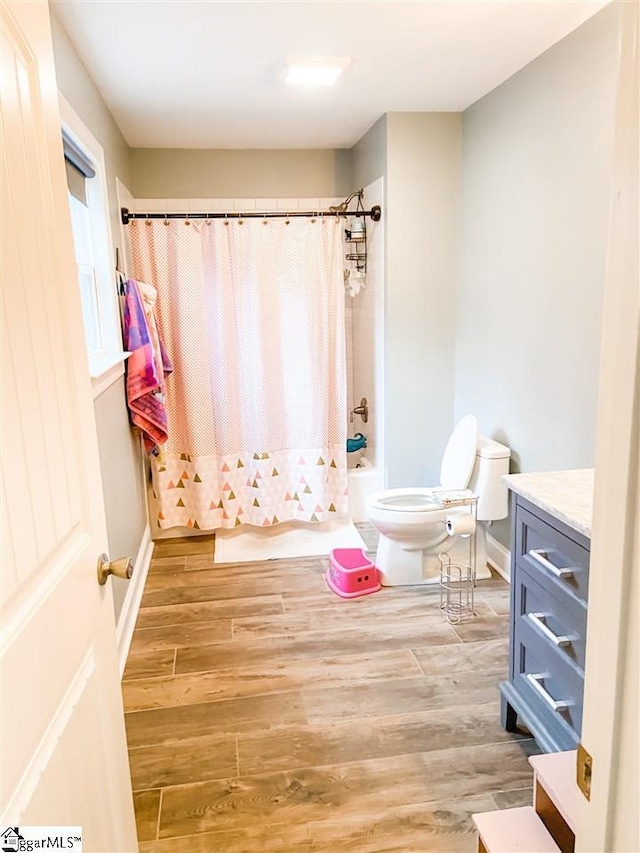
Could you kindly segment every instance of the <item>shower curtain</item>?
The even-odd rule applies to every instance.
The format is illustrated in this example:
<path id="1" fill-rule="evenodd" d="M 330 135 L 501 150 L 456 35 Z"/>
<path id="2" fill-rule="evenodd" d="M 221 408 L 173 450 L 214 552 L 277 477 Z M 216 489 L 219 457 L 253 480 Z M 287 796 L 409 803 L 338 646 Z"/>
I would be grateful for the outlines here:
<path id="1" fill-rule="evenodd" d="M 335 219 L 297 218 L 283 219 L 207 220 L 134 220 L 129 224 L 135 278 L 157 287 L 158 325 L 175 370 L 167 382 L 168 440 L 161 457 L 151 459 L 159 527 L 186 526 L 198 529 L 228 528 L 242 524 L 265 526 L 289 520 L 320 522 L 347 511 L 346 484 L 346 374 L 341 224 Z"/>

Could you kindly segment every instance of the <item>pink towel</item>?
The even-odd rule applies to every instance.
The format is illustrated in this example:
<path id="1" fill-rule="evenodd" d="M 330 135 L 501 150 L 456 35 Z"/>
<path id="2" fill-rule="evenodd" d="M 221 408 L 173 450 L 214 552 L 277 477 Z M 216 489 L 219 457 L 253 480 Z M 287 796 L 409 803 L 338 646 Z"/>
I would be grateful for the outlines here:
<path id="1" fill-rule="evenodd" d="M 127 362 L 127 400 L 133 424 L 141 430 L 145 449 L 149 453 L 157 453 L 160 446 L 166 442 L 168 437 L 164 390 L 165 392 L 164 376 L 172 371 L 172 366 L 160 341 L 161 363 L 157 356 L 149 323 L 137 283 L 133 280 L 127 280 L 124 305 L 124 342 L 126 349 L 132 353 Z"/>

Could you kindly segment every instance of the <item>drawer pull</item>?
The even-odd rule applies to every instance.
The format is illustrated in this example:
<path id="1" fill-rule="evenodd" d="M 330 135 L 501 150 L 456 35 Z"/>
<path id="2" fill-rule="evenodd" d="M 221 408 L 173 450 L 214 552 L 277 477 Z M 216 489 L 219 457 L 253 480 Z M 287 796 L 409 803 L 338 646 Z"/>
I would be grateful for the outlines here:
<path id="1" fill-rule="evenodd" d="M 532 549 L 527 552 L 528 556 L 544 568 L 549 571 L 555 576 L 561 578 L 565 578 L 572 577 L 574 573 L 573 569 L 568 567 L 557 567 L 547 559 L 548 552 L 543 549 Z"/>
<path id="2" fill-rule="evenodd" d="M 547 676 L 543 673 L 537 673 L 533 674 L 529 673 L 525 677 L 535 691 L 540 697 L 553 711 L 557 712 L 568 707 L 573 703 L 563 700 L 555 700 L 547 691 L 541 683 Z"/>
<path id="3" fill-rule="evenodd" d="M 541 613 L 530 613 L 526 616 L 538 631 L 555 645 L 559 647 L 570 645 L 572 641 L 572 637 L 565 635 L 558 635 L 553 632 L 543 620 L 547 619 L 547 614 Z"/>

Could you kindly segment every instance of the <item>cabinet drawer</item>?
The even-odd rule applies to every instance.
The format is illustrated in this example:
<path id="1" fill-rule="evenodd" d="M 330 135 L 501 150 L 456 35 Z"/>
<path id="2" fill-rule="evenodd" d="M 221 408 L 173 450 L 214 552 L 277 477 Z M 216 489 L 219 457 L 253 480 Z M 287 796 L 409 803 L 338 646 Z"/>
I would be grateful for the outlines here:
<path id="1" fill-rule="evenodd" d="M 518 503 L 516 507 L 515 530 L 515 559 L 517 564 L 531 575 L 540 577 L 541 583 L 556 596 L 571 596 L 582 602 L 587 602 L 588 585 L 589 551 L 536 515 L 530 512 Z"/>
<path id="2" fill-rule="evenodd" d="M 574 665 L 580 670 L 584 670 L 587 609 L 585 604 L 572 596 L 551 594 L 550 590 L 541 585 L 537 577 L 520 566 L 515 574 L 514 582 L 514 630 L 518 632 L 522 623 L 526 625 L 539 643 L 540 655 L 556 656 L 561 660 Z"/>
<path id="3" fill-rule="evenodd" d="M 556 654 L 550 654 L 546 645 L 529 624 L 522 620 L 514 631 L 515 672 L 512 681 L 513 688 L 522 698 L 540 725 L 553 734 L 556 741 L 565 744 L 565 748 L 574 748 L 581 731 L 584 676 L 576 666 L 564 661 Z"/>

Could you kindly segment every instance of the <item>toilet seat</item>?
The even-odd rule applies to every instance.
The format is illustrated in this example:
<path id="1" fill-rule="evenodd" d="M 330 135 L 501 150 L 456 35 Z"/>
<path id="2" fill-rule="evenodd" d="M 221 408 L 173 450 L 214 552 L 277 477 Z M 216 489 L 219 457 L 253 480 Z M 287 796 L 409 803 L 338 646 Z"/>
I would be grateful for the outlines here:
<path id="1" fill-rule="evenodd" d="M 403 531 L 402 535 L 413 538 L 417 535 L 432 538 L 434 528 L 439 529 L 453 510 L 445 508 L 434 499 L 435 489 L 414 487 L 387 490 L 372 494 L 366 499 L 368 518 L 379 528 L 382 523 L 388 535 L 392 535 L 389 527 L 394 526 L 396 532 Z M 442 527 L 442 533 L 446 536 Z"/>
<path id="2" fill-rule="evenodd" d="M 438 504 L 433 496 L 434 488 L 428 488 L 412 487 L 414 488 L 399 488 L 381 491 L 370 495 L 367 500 L 368 505 L 373 508 L 385 511 L 394 511 L 406 513 L 427 512 L 441 510 L 442 506 Z"/>

